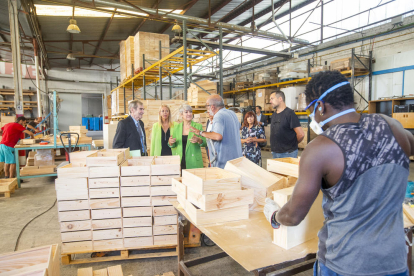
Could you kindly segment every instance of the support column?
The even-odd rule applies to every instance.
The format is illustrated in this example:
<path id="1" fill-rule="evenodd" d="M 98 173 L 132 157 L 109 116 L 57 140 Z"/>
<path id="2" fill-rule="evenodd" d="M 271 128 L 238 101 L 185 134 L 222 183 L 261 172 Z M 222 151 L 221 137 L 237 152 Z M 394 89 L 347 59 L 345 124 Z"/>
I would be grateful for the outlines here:
<path id="1" fill-rule="evenodd" d="M 320 40 L 321 45 L 323 42 L 323 23 L 324 25 L 323 16 L 323 0 L 321 0 L 321 26 L 320 37 L 321 35 Z"/>
<path id="2" fill-rule="evenodd" d="M 40 86 L 40 75 L 39 64 L 38 51 L 38 47 L 36 39 L 33 39 L 34 50 L 35 64 L 36 79 L 37 97 L 38 115 L 38 117 L 42 117 L 42 107 L 41 103 Z"/>
<path id="3" fill-rule="evenodd" d="M 169 98 L 172 99 L 172 79 L 170 74 L 169 77 Z"/>
<path id="4" fill-rule="evenodd" d="M 369 74 L 368 79 L 369 77 L 368 81 L 369 81 L 368 101 L 371 101 L 372 99 L 372 51 L 369 51 Z M 403 86 L 404 88 L 404 84 L 403 82 Z"/>
<path id="5" fill-rule="evenodd" d="M 183 44 L 184 52 L 183 56 L 184 74 L 184 100 L 187 101 L 187 88 L 188 90 L 187 83 L 187 42 L 186 31 L 187 33 L 186 26 L 186 22 L 184 19 L 183 24 Z"/>
<path id="6" fill-rule="evenodd" d="M 14 80 L 14 88 L 15 92 L 14 105 L 17 118 L 18 117 L 24 115 L 23 108 L 23 97 L 22 80 L 20 46 L 19 24 L 18 19 L 18 13 L 17 9 L 18 5 L 17 0 L 8 0 L 9 18 L 12 55 Z"/>
<path id="7" fill-rule="evenodd" d="M 160 99 L 163 100 L 162 83 L 162 68 L 160 64 L 159 69 L 159 75 L 160 91 Z M 162 44 L 160 39 L 159 44 L 159 60 L 163 59 L 162 58 Z"/>
<path id="8" fill-rule="evenodd" d="M 146 83 L 145 72 L 143 75 L 143 91 L 144 95 L 143 96 L 144 100 L 146 100 Z M 143 71 L 145 71 L 145 54 L 143 54 Z"/>
<path id="9" fill-rule="evenodd" d="M 219 73 L 220 94 L 221 97 L 223 97 L 223 45 L 222 36 L 223 38 L 222 31 L 222 27 L 219 27 L 219 64 L 220 68 Z"/>
<path id="10" fill-rule="evenodd" d="M 134 83 L 135 81 L 133 79 L 132 84 L 132 100 L 136 99 L 135 98 L 134 85 Z M 134 64 L 131 64 L 132 68 L 132 73 L 133 71 L 132 76 L 133 78 L 134 76 Z"/>

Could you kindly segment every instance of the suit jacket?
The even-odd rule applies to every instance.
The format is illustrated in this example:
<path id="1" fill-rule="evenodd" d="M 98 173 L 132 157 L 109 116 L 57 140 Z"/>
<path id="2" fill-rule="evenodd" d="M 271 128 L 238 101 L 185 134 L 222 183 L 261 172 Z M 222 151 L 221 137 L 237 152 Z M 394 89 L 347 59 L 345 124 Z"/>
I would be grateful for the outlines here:
<path id="1" fill-rule="evenodd" d="M 120 148 L 130 148 L 130 150 L 141 150 L 141 155 L 147 155 L 147 153 L 143 151 L 143 147 L 142 147 L 140 135 L 134 122 L 134 121 L 130 115 L 126 119 L 119 121 L 113 142 L 113 149 Z M 144 134 L 144 139 L 145 148 L 147 148 L 146 143 L 144 123 L 140 120 L 139 122 L 141 127 Z"/>
<path id="2" fill-rule="evenodd" d="M 264 123 L 263 124 L 262 126 L 261 124 L 262 127 L 267 126 L 268 117 L 267 116 L 263 114 L 263 111 L 261 114 L 260 122 Z"/>

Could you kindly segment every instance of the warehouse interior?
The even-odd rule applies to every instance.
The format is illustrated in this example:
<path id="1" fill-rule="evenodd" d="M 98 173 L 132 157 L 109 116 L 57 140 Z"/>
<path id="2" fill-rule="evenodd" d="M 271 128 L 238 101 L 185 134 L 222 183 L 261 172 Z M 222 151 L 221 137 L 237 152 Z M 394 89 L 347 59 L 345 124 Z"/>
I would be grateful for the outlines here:
<path id="1" fill-rule="evenodd" d="M 355 112 L 363 116 L 378 114 L 391 118 L 407 133 L 414 135 L 414 3 L 409 0 L 169 0 L 0 0 L 0 103 L 1 145 L 6 139 L 6 126 L 24 116 L 26 124 L 34 122 L 33 138 L 23 132 L 11 152 L 16 164 L 14 172 L 7 161 L 0 163 L 0 216 L 4 238 L 0 243 L 0 275 L 131 275 L 135 276 L 210 275 L 314 275 L 313 267 L 318 258 L 318 232 L 328 221 L 319 203 L 321 221 L 305 223 L 290 227 L 281 225 L 288 241 L 291 230 L 296 245 L 281 245 L 265 213 L 265 198 L 277 199 L 277 190 L 289 189 L 289 199 L 301 174 L 299 161 L 310 142 L 318 137 L 311 125 L 306 87 L 316 75 L 338 70 L 349 84 L 353 94 Z M 266 141 L 259 147 L 260 161 L 255 163 L 243 153 L 240 163 L 229 161 L 224 169 L 214 168 L 211 152 L 201 145 L 200 167 L 183 168 L 181 153 L 166 157 L 154 153 L 156 129 L 162 123 L 161 112 L 166 104 L 170 117 L 171 139 L 173 122 L 184 124 L 183 108 L 191 108 L 193 115 L 191 122 L 200 126 L 200 143 L 212 120 L 209 99 L 216 95 L 223 99 L 224 108 L 236 114 L 243 145 L 242 128 L 248 126 L 248 113 L 256 117 L 258 105 L 267 122 L 262 126 Z M 271 99 L 275 91 L 282 91 L 284 104 L 294 113 L 304 137 L 296 143 L 297 157 L 289 161 L 274 155 L 275 142 L 271 140 L 272 120 L 278 113 Z M 414 224 L 414 155 L 408 158 L 408 182 L 403 205 L 398 214 L 404 222 L 404 237 L 408 254 L 404 253 L 408 276 L 413 273 L 412 236 Z M 138 154 L 135 149 L 116 145 L 124 122 L 131 117 L 144 145 Z M 195 190 L 197 178 L 203 190 L 210 179 L 227 184 L 233 174 L 241 187 L 231 190 L 215 187 L 215 193 Z M 217 208 L 207 205 L 208 196 L 224 195 L 233 193 L 232 208 L 240 208 L 233 214 L 216 202 Z M 130 111 L 130 103 L 136 99 L 144 109 L 140 127 Z M 248 200 L 239 195 L 248 191 L 252 190 Z M 148 197 L 149 203 L 135 203 Z M 203 169 L 204 177 L 194 171 Z M 189 197 L 194 192 L 198 199 Z"/>

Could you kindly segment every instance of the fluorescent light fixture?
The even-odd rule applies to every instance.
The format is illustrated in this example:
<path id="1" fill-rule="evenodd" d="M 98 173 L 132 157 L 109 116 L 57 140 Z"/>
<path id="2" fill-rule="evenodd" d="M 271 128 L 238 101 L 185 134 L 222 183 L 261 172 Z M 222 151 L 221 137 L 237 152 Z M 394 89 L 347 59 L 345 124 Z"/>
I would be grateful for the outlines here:
<path id="1" fill-rule="evenodd" d="M 75 56 L 71 53 L 69 53 L 66 58 L 69 60 L 76 60 Z"/>
<path id="2" fill-rule="evenodd" d="M 70 23 L 67 29 L 67 32 L 75 34 L 80 33 L 80 30 L 75 19 L 70 19 Z"/>

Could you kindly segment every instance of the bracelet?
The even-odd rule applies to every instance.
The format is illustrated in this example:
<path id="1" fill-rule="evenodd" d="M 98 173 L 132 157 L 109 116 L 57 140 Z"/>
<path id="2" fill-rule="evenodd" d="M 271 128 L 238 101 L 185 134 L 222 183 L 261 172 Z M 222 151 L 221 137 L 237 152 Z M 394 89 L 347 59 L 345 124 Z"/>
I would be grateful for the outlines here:
<path id="1" fill-rule="evenodd" d="M 278 211 L 275 211 L 272 216 L 271 220 L 271 224 L 274 229 L 279 229 L 281 224 L 278 221 L 277 223 L 276 216 L 276 215 Z"/>

